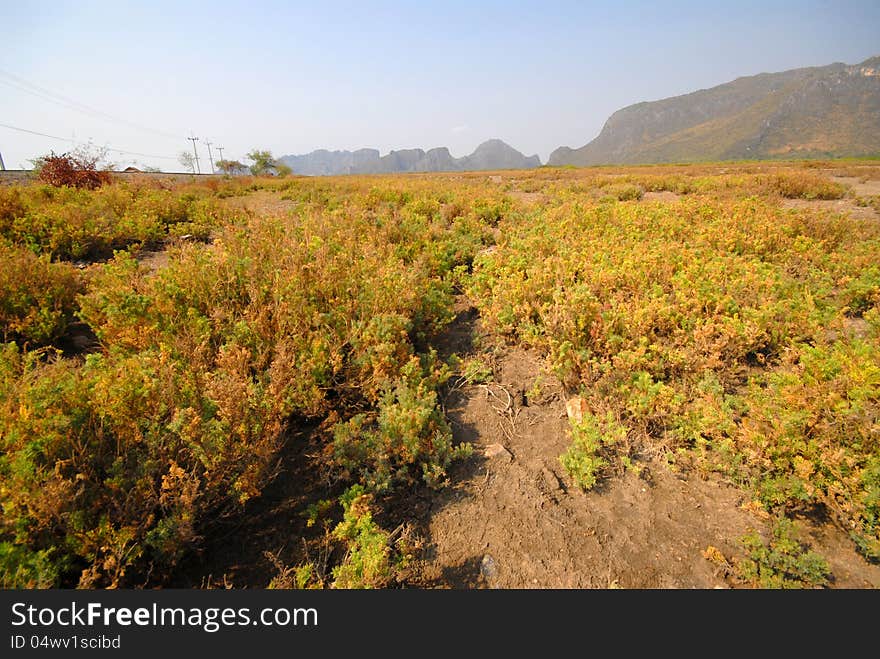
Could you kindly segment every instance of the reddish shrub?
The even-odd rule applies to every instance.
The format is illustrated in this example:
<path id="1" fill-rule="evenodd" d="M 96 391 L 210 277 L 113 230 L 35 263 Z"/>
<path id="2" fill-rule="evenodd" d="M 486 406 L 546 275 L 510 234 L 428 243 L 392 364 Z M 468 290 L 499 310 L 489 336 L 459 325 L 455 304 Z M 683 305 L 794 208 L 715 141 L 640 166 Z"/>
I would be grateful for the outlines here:
<path id="1" fill-rule="evenodd" d="M 112 181 L 109 172 L 97 170 L 97 158 L 75 155 L 68 153 L 57 155 L 53 152 L 41 159 L 38 177 L 40 181 L 57 187 L 64 186 L 80 188 L 95 189 Z"/>

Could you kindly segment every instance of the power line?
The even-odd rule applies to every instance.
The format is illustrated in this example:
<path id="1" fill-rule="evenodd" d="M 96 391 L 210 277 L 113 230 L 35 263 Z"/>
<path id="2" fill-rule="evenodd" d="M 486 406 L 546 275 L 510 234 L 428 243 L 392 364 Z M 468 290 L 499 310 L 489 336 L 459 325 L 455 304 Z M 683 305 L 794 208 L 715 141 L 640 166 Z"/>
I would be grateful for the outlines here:
<path id="1" fill-rule="evenodd" d="M 0 127 L 39 136 L 74 144 L 87 145 L 87 143 L 79 142 L 70 138 L 66 138 L 18 127 L 2 123 L 0 123 Z M 107 151 L 129 155 L 134 155 L 144 157 L 174 160 L 178 159 L 170 156 L 164 156 L 131 151 L 104 146 Z"/>
<path id="2" fill-rule="evenodd" d="M 8 128 L 9 129 L 40 136 L 63 141 L 70 142 L 75 142 L 72 139 L 55 136 L 31 130 L 0 123 L 0 127 Z"/>
<path id="3" fill-rule="evenodd" d="M 181 136 L 175 135 L 159 130 L 141 125 L 84 104 L 35 84 L 31 83 L 25 79 L 0 69 L 0 76 L 11 78 L 14 82 L 7 80 L 0 80 L 0 82 L 14 88 L 42 99 L 73 110 L 95 117 L 103 118 L 173 139 L 181 139 Z"/>
<path id="4" fill-rule="evenodd" d="M 0 69 L 0 75 L 12 80 L 0 80 L 3 84 L 50 102 L 91 116 L 101 118 L 119 123 L 171 139 L 179 140 L 183 137 L 163 131 L 138 124 L 87 105 L 30 82 L 21 77 Z"/>

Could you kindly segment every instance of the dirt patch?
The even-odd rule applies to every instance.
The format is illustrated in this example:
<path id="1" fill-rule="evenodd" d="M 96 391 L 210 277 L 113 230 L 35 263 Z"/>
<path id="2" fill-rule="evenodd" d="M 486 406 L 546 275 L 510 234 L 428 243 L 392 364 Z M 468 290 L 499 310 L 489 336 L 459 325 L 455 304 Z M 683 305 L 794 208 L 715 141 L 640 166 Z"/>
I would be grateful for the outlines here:
<path id="1" fill-rule="evenodd" d="M 655 462 L 644 465 L 642 476 L 628 474 L 612 479 L 596 492 L 584 493 L 571 482 L 558 461 L 570 442 L 564 401 L 558 383 L 547 383 L 544 398 L 531 402 L 525 393 L 542 373 L 537 356 L 515 349 L 500 359 L 499 383 L 466 387 L 449 404 L 448 412 L 457 439 L 475 444 L 475 456 L 454 475 L 455 485 L 434 500 L 424 522 L 429 548 L 424 571 L 425 580 L 439 586 L 516 588 L 709 587 L 725 585 L 700 553 L 709 543 L 733 554 L 733 541 L 755 526 L 753 517 L 739 509 L 743 494 L 721 483 L 685 480 Z M 486 448 L 499 443 L 507 452 L 485 458 Z"/>
<path id="2" fill-rule="evenodd" d="M 258 215 L 274 215 L 292 212 L 300 205 L 297 201 L 286 199 L 282 199 L 280 194 L 274 191 L 266 190 L 258 190 L 245 196 L 237 197 L 230 197 L 224 200 L 228 207 L 235 209 L 240 209 L 252 212 Z"/>
<path id="3" fill-rule="evenodd" d="M 844 318 L 841 330 L 835 329 L 831 329 L 826 332 L 827 341 L 837 341 L 843 336 L 852 339 L 865 339 L 870 332 L 870 325 L 862 316 L 856 317 L 848 317 Z"/>
<path id="4" fill-rule="evenodd" d="M 837 525 L 825 514 L 795 518 L 802 528 L 798 536 L 799 540 L 806 543 L 826 559 L 832 574 L 831 585 L 838 588 L 880 588 L 880 565 L 868 563 L 857 552 L 846 530 Z"/>
<path id="5" fill-rule="evenodd" d="M 865 219 L 876 220 L 880 219 L 877 213 L 873 208 L 857 206 L 851 199 L 825 200 L 782 199 L 782 208 L 805 209 L 817 209 L 840 214 L 845 214 L 857 219 Z"/>
<path id="6" fill-rule="evenodd" d="M 672 202 L 677 201 L 681 196 L 671 191 L 648 191 L 643 194 L 642 200 L 645 201 Z"/>
<path id="7" fill-rule="evenodd" d="M 834 182 L 852 187 L 854 193 L 859 196 L 871 196 L 880 195 L 880 180 L 876 180 L 868 179 L 864 181 L 858 177 L 834 176 L 829 178 Z"/>
<path id="8" fill-rule="evenodd" d="M 528 192 L 520 190 L 512 190 L 507 193 L 512 199 L 526 206 L 535 206 L 540 205 L 546 202 L 547 198 L 543 193 L 537 192 Z"/>
<path id="9" fill-rule="evenodd" d="M 135 256 L 136 260 L 147 268 L 151 274 L 156 272 L 160 269 L 167 266 L 169 259 L 167 250 L 141 250 Z"/>
<path id="10" fill-rule="evenodd" d="M 742 508 L 752 497 L 718 478 L 706 479 L 674 472 L 668 465 L 646 458 L 640 463 L 641 473 L 625 472 L 612 475 L 587 494 L 573 483 L 558 461 L 570 442 L 562 384 L 543 371 L 541 357 L 516 347 L 497 357 L 494 382 L 470 385 L 451 391 L 445 406 L 456 440 L 474 444 L 474 456 L 451 472 L 452 485 L 438 494 L 420 494 L 407 511 L 426 539 L 425 557 L 411 585 L 426 587 L 480 588 L 722 588 L 734 585 L 702 554 L 711 544 L 729 558 L 742 556 L 739 538 L 754 530 L 769 538 L 769 521 Z M 829 560 L 834 575 L 833 586 L 853 588 L 880 587 L 880 567 L 868 564 L 857 554 L 845 531 L 828 520 L 802 519 L 802 537 Z M 453 323 L 454 337 L 446 347 L 468 352 L 467 331 L 479 331 L 479 318 L 470 310 Z M 532 387 L 540 377 L 541 387 Z"/>

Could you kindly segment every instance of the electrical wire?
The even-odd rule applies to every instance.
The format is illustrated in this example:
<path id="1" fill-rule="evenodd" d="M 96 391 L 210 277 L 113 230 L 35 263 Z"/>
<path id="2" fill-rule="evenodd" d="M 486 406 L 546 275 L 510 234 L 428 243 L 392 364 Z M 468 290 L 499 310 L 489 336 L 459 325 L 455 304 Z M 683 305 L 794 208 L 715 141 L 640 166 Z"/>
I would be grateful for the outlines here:
<path id="1" fill-rule="evenodd" d="M 0 69 L 0 75 L 9 79 L 5 80 L 0 77 L 0 83 L 63 107 L 74 110 L 92 117 L 111 121 L 171 139 L 178 140 L 186 138 L 160 130 L 141 125 L 92 107 L 60 94 L 30 82 L 19 76 Z"/>
<path id="2" fill-rule="evenodd" d="M 0 127 L 44 137 L 74 144 L 86 145 L 89 143 L 78 142 L 70 138 L 66 138 L 14 126 L 3 123 L 0 123 Z M 111 152 L 153 158 L 172 160 L 177 160 L 176 157 L 142 153 L 104 146 L 103 148 Z"/>

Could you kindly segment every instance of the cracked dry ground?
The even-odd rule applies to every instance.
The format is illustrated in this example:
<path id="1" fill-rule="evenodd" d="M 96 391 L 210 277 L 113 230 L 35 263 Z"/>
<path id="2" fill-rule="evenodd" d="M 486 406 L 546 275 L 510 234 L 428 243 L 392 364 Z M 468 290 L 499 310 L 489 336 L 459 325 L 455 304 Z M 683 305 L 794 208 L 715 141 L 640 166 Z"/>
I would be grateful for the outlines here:
<path id="1" fill-rule="evenodd" d="M 675 472 L 668 465 L 645 456 L 641 475 L 626 472 L 612 475 L 587 494 L 574 485 L 560 465 L 559 458 L 571 442 L 562 386 L 543 371 L 540 357 L 516 347 L 504 349 L 495 362 L 493 382 L 452 389 L 445 403 L 456 440 L 474 444 L 474 456 L 451 471 L 451 485 L 439 493 L 417 495 L 410 511 L 426 540 L 426 552 L 413 585 L 460 588 L 704 588 L 729 587 L 724 574 L 701 554 L 711 544 L 728 557 L 742 555 L 738 540 L 753 529 L 769 533 L 767 521 L 740 507 L 752 497 L 719 479 L 701 479 L 698 475 Z M 833 574 L 832 586 L 853 588 L 880 587 L 880 567 L 868 564 L 855 551 L 845 531 L 826 519 L 803 518 L 803 540 L 826 557 Z M 461 309 L 442 350 L 476 354 L 470 339 L 480 331 L 475 309 Z M 542 380 L 541 397 L 532 401 L 524 395 L 539 376 Z M 507 451 L 491 450 L 488 458 L 486 448 L 500 443 Z"/>

